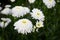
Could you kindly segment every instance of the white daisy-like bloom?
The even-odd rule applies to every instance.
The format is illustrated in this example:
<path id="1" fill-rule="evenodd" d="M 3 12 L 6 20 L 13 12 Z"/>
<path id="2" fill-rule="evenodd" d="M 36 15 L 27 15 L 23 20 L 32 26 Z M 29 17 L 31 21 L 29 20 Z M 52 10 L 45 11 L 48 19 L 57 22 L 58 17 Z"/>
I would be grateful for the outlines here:
<path id="1" fill-rule="evenodd" d="M 30 13 L 33 18 L 36 19 L 43 21 L 44 21 L 44 17 L 45 17 L 42 11 L 36 8 L 34 8 L 31 13 Z"/>
<path id="2" fill-rule="evenodd" d="M 15 28 L 13 28 L 19 32 L 17 33 L 28 34 L 26 33 L 31 33 L 33 28 L 33 25 L 31 21 L 27 19 L 22 19 L 18 20 L 18 21 L 14 23 Z"/>
<path id="3" fill-rule="evenodd" d="M 27 13 L 31 12 L 29 11 L 31 10 L 27 7 L 24 7 L 24 11 Z"/>
<path id="4" fill-rule="evenodd" d="M 0 26 L 3 28 L 7 27 L 8 25 L 11 21 L 11 19 L 7 18 L 1 18 L 2 22 L 0 22 Z"/>
<path id="5" fill-rule="evenodd" d="M 9 18 L 1 18 L 1 20 L 11 22 L 11 19 Z"/>
<path id="6" fill-rule="evenodd" d="M 40 28 L 44 26 L 42 21 L 37 21 L 36 23 L 36 27 L 39 28 Z"/>
<path id="7" fill-rule="evenodd" d="M 0 7 L 0 11 L 2 8 L 3 7 Z"/>
<path id="8" fill-rule="evenodd" d="M 43 3 L 46 3 L 44 4 L 48 7 L 46 8 L 51 8 L 55 6 L 56 3 L 55 0 L 43 0 Z"/>
<path id="9" fill-rule="evenodd" d="M 15 2 L 15 0 L 10 0 L 11 2 Z"/>
<path id="10" fill-rule="evenodd" d="M 24 11 L 22 6 L 14 6 L 16 7 L 12 8 L 12 16 L 17 17 L 23 16 Z"/>
<path id="11" fill-rule="evenodd" d="M 8 6 L 8 8 L 12 6 L 10 5 L 5 5 L 6 9 Z"/>
<path id="12" fill-rule="evenodd" d="M 30 12 L 30 9 L 26 7 L 18 6 L 14 6 L 16 7 L 12 8 L 12 16 L 16 17 L 20 17 Z"/>
<path id="13" fill-rule="evenodd" d="M 34 0 L 28 0 L 30 4 L 31 3 L 34 3 L 36 1 Z"/>
<path id="14" fill-rule="evenodd" d="M 11 14 L 11 9 L 9 8 L 4 8 L 1 12 L 1 13 L 6 15 Z"/>

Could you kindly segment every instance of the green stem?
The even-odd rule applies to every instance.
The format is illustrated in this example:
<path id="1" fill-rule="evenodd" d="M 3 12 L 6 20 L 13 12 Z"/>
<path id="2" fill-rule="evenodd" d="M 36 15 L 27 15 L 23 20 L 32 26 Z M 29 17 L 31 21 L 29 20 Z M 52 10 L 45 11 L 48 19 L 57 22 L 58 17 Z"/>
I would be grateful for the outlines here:
<path id="1" fill-rule="evenodd" d="M 2 38 L 4 38 L 4 28 L 2 28 Z"/>
<path id="2" fill-rule="evenodd" d="M 22 35 L 22 40 L 23 40 L 23 33 Z"/>

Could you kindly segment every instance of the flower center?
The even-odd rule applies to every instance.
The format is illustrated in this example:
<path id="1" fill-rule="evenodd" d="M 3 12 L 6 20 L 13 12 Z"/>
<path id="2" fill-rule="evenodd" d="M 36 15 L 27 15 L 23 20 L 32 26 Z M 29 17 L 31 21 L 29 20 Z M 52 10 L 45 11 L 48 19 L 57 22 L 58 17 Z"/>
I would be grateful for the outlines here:
<path id="1" fill-rule="evenodd" d="M 40 16 L 40 13 L 37 13 L 37 16 Z"/>
<path id="2" fill-rule="evenodd" d="M 19 7 L 16 9 L 21 9 Z"/>
<path id="3" fill-rule="evenodd" d="M 52 2 L 52 0 L 48 0 L 51 2 Z"/>
<path id="4" fill-rule="evenodd" d="M 39 22 L 37 25 L 40 26 Z"/>
<path id="5" fill-rule="evenodd" d="M 25 24 L 27 23 L 26 20 L 23 20 L 22 23 Z"/>

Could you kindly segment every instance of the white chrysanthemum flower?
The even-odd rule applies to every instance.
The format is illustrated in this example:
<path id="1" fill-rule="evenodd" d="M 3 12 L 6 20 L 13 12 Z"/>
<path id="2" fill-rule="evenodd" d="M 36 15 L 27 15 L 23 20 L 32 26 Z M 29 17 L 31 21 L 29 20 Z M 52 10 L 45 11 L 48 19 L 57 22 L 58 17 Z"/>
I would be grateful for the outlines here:
<path id="1" fill-rule="evenodd" d="M 36 1 L 34 0 L 28 0 L 30 4 L 31 3 L 34 3 Z"/>
<path id="2" fill-rule="evenodd" d="M 3 7 L 0 7 L 0 11 L 2 8 Z"/>
<path id="3" fill-rule="evenodd" d="M 36 27 L 39 28 L 40 28 L 44 26 L 42 21 L 37 21 L 36 23 Z"/>
<path id="4" fill-rule="evenodd" d="M 36 19 L 43 21 L 44 21 L 44 15 L 42 11 L 38 9 L 35 9 L 35 7 L 32 11 L 31 16 Z"/>
<path id="5" fill-rule="evenodd" d="M 56 3 L 55 0 L 43 0 L 43 3 L 46 3 L 44 4 L 48 7 L 46 8 L 51 8 L 55 6 Z"/>
<path id="6" fill-rule="evenodd" d="M 33 29 L 33 25 L 31 21 L 27 19 L 21 19 L 15 23 L 14 24 L 15 28 L 13 29 L 15 29 L 19 32 L 17 33 L 20 33 L 24 34 L 31 33 L 32 29 Z"/>
<path id="7" fill-rule="evenodd" d="M 31 10 L 27 7 L 24 7 L 24 11 L 27 13 L 31 12 L 29 11 Z"/>
<path id="8" fill-rule="evenodd" d="M 11 21 L 11 19 L 7 18 L 1 18 L 2 22 L 0 22 L 0 26 L 3 28 L 8 26 L 8 25 Z"/>
<path id="9" fill-rule="evenodd" d="M 8 8 L 12 6 L 10 5 L 5 5 L 6 9 L 8 6 Z"/>
<path id="10" fill-rule="evenodd" d="M 12 16 L 16 17 L 20 17 L 20 15 L 21 17 L 20 12 L 23 8 L 20 6 L 14 6 L 16 7 L 12 8 Z"/>
<path id="11" fill-rule="evenodd" d="M 11 2 L 15 2 L 15 0 L 10 0 Z"/>
<path id="12" fill-rule="evenodd" d="M 26 14 L 30 11 L 29 8 L 20 6 L 14 6 L 16 7 L 12 8 L 12 16 L 17 17 L 18 17 L 22 16 Z"/>
<path id="13" fill-rule="evenodd" d="M 11 14 L 11 9 L 9 8 L 4 8 L 1 12 L 1 13 L 6 15 Z"/>

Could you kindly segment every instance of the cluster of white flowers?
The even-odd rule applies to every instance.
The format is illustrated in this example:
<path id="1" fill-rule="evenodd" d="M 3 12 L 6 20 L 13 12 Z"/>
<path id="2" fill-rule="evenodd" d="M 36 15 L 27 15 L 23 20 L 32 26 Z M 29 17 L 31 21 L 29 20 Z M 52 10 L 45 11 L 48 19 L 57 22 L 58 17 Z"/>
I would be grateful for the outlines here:
<path id="1" fill-rule="evenodd" d="M 33 32 L 35 29 L 38 31 L 38 29 L 44 26 L 43 24 L 44 18 L 43 12 L 40 10 L 36 8 L 37 9 L 34 8 L 31 13 L 30 13 L 32 17 L 39 20 L 39 21 L 36 22 L 36 25 L 33 25 L 31 21 L 27 19 L 21 19 L 18 21 L 14 23 L 15 28 L 14 29 L 18 31 L 18 33 L 26 34 L 29 33 Z"/>
<path id="2" fill-rule="evenodd" d="M 56 3 L 55 0 L 43 0 L 43 3 L 48 7 L 46 8 L 51 8 L 55 6 Z M 34 0 L 28 0 L 29 2 L 30 3 L 34 3 L 36 1 Z M 58 0 L 56 1 L 60 2 Z"/>
<path id="3" fill-rule="evenodd" d="M 1 18 L 2 22 L 0 22 L 0 27 L 4 28 L 8 26 L 8 25 L 11 21 L 11 19 L 7 18 Z"/>
<path id="4" fill-rule="evenodd" d="M 16 6 L 11 9 L 10 10 L 11 5 L 5 5 L 5 8 L 0 12 L 3 14 L 8 15 L 12 15 L 13 17 L 17 17 L 17 18 L 22 16 L 22 17 L 27 14 L 31 15 L 32 19 L 38 20 L 34 23 L 36 24 L 34 26 L 31 19 L 31 22 L 30 20 L 25 18 L 21 19 L 20 19 L 13 24 L 15 25 L 13 25 L 15 30 L 17 30 L 19 34 L 20 33 L 25 34 L 37 31 L 38 33 L 38 29 L 42 27 L 44 27 L 44 19 L 45 17 L 41 9 L 33 8 L 31 13 L 30 10 L 28 7 L 18 6 Z M 1 18 L 2 22 L 0 22 L 0 27 L 4 28 L 8 26 L 8 25 L 11 21 L 11 19 L 7 18 Z M 43 0 L 43 3 L 48 7 L 46 8 L 50 8 L 54 7 L 56 3 L 55 0 Z M 30 4 L 31 3 L 34 3 L 36 1 L 34 0 L 28 0 Z M 15 2 L 15 0 L 10 0 L 11 2 Z M 2 9 L 0 6 L 0 11 Z"/>
<path id="5" fill-rule="evenodd" d="M 33 32 L 36 30 L 38 33 L 38 29 L 44 26 L 43 23 L 45 17 L 42 11 L 36 8 L 34 8 L 30 14 L 31 14 L 31 18 L 32 17 L 35 19 L 37 19 L 36 25 L 34 25 Z M 38 20 L 39 20 L 39 21 L 38 22 Z"/>
<path id="6" fill-rule="evenodd" d="M 38 29 L 42 27 L 44 27 L 44 22 L 42 21 L 37 21 L 35 26 L 34 24 L 33 31 L 34 33 L 35 31 L 38 32 Z"/>
<path id="7" fill-rule="evenodd" d="M 33 31 L 35 31 L 35 28 L 38 33 L 38 29 L 42 27 L 44 27 L 44 25 L 43 21 L 37 21 L 35 27 Z"/>
<path id="8" fill-rule="evenodd" d="M 46 8 L 51 8 L 55 6 L 56 3 L 55 0 L 43 0 L 43 3 L 46 3 L 44 4 L 48 7 Z"/>
<path id="9" fill-rule="evenodd" d="M 6 8 L 5 9 L 1 11 L 1 13 L 6 15 L 10 14 L 14 17 L 17 17 L 18 19 L 18 17 L 26 15 L 28 13 L 30 13 L 31 17 L 37 20 L 36 25 L 33 25 L 31 21 L 28 19 L 21 19 L 14 23 L 15 28 L 14 29 L 18 31 L 18 33 L 26 34 L 29 33 L 34 32 L 32 31 L 36 29 L 38 32 L 38 29 L 44 26 L 43 23 L 45 17 L 42 11 L 36 8 L 33 9 L 31 13 L 30 10 L 28 7 L 16 6 L 11 9 L 8 8 L 11 6 L 6 6 Z M 6 27 L 7 26 L 9 22 L 3 23 L 5 22 L 0 22 L 1 26 L 0 24 L 1 27 Z M 5 18 L 1 18 L 1 20 L 6 21 L 7 21 L 7 17 L 5 20 Z M 38 20 L 39 20 L 39 21 L 38 22 Z"/>
<path id="10" fill-rule="evenodd" d="M 11 7 L 11 5 L 6 5 L 5 8 L 0 12 L 3 14 L 8 15 L 12 15 L 14 17 L 18 17 L 23 16 L 31 11 L 30 10 L 28 7 L 16 6 L 11 9 L 8 7 Z"/>
<path id="11" fill-rule="evenodd" d="M 30 12 L 30 9 L 28 7 L 16 6 L 13 8 L 12 9 L 12 16 L 17 17 L 23 16 L 24 15 Z"/>

